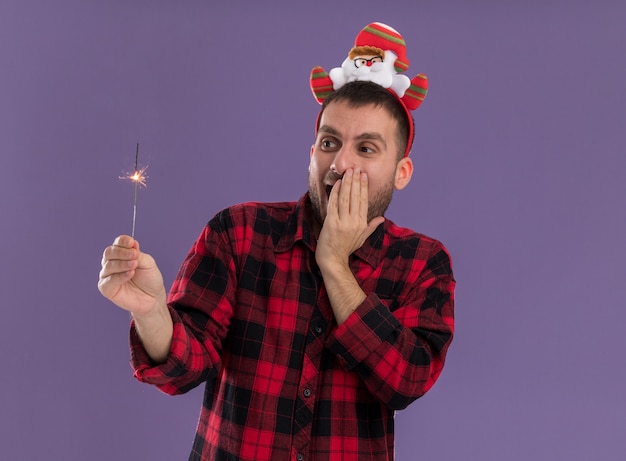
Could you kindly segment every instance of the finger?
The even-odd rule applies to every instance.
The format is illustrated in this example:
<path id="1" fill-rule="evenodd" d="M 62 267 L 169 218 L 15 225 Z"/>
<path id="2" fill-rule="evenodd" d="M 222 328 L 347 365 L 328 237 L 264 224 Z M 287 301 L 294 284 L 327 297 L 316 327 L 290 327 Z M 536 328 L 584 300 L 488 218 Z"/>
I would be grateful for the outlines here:
<path id="1" fill-rule="evenodd" d="M 345 170 L 342 180 L 341 189 L 340 188 L 338 210 L 340 218 L 348 216 L 350 212 L 350 208 L 351 194 L 353 184 L 353 177 L 354 173 L 352 169 Z"/>
<path id="2" fill-rule="evenodd" d="M 112 273 L 105 276 L 99 276 L 98 287 L 106 286 L 112 289 L 114 289 L 110 287 L 122 285 L 127 282 L 133 278 L 135 274 L 135 270 L 128 271 L 117 273 Z"/>
<path id="3" fill-rule="evenodd" d="M 327 207 L 327 216 L 332 214 L 336 215 L 338 206 L 338 197 L 340 193 L 341 186 L 342 180 L 338 179 L 332 186 Z"/>
<path id="4" fill-rule="evenodd" d="M 130 271 L 134 271 L 138 266 L 138 260 L 114 260 L 106 261 L 102 266 L 102 268 L 99 274 L 99 279 L 104 279 L 113 275 L 123 274 Z"/>
<path id="5" fill-rule="evenodd" d="M 112 245 L 108 247 L 104 250 L 101 265 L 104 265 L 107 261 L 116 260 L 128 260 L 137 259 L 140 253 L 137 249 L 133 248 L 129 248 Z"/>
<path id="6" fill-rule="evenodd" d="M 364 191 L 363 186 L 363 180 L 362 175 L 364 174 L 358 166 L 354 171 L 351 192 L 351 212 L 355 218 L 361 219 L 363 207 L 363 195 Z M 365 204 L 367 207 L 367 191 L 365 188 Z"/>
<path id="7" fill-rule="evenodd" d="M 361 172 L 359 176 L 359 184 L 360 194 L 357 199 L 359 204 L 359 208 L 358 213 L 359 213 L 359 217 L 363 222 L 367 222 L 369 205 L 368 184 L 368 178 L 366 172 Z"/>
<path id="8" fill-rule="evenodd" d="M 113 244 L 113 246 L 117 246 L 125 248 L 132 248 L 134 247 L 139 248 L 138 243 L 133 237 L 126 235 L 119 235 L 115 240 Z"/>
<path id="9" fill-rule="evenodd" d="M 367 233 L 367 237 L 368 237 L 375 231 L 377 227 L 385 221 L 385 217 L 379 216 L 374 218 L 368 223 Z"/>
<path id="10" fill-rule="evenodd" d="M 131 280 L 134 275 L 135 271 L 128 271 L 123 273 L 117 274 L 112 274 L 106 277 L 100 278 L 98 282 L 98 288 L 101 293 L 106 297 L 110 299 L 119 291 L 120 287 L 126 283 Z"/>
<path id="11" fill-rule="evenodd" d="M 137 263 L 137 269 L 142 269 L 140 270 L 147 269 L 156 268 L 156 263 L 154 259 L 151 255 L 144 253 L 138 252 Z"/>

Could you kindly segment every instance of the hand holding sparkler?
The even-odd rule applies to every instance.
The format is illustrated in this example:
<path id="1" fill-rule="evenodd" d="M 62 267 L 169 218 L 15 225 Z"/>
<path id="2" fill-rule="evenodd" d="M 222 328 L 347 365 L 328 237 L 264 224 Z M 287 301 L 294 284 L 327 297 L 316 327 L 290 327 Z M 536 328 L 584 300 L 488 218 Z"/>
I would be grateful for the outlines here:
<path id="1" fill-rule="evenodd" d="M 150 313 L 159 299 L 165 300 L 165 289 L 163 279 L 154 259 L 149 254 L 141 252 L 138 241 L 127 235 L 123 235 L 116 238 L 111 246 L 107 247 L 103 254 L 98 286 L 102 294 L 120 307 L 138 315 L 145 315 Z"/>
<path id="2" fill-rule="evenodd" d="M 140 251 L 139 243 L 130 236 L 120 236 L 108 247 L 104 251 L 99 275 L 98 288 L 102 295 L 121 308 L 131 313 L 135 322 L 135 326 L 147 353 L 157 364 L 165 361 L 169 353 L 173 329 L 173 322 L 166 303 L 166 291 L 162 275 L 156 264 L 155 260 L 150 255 Z"/>

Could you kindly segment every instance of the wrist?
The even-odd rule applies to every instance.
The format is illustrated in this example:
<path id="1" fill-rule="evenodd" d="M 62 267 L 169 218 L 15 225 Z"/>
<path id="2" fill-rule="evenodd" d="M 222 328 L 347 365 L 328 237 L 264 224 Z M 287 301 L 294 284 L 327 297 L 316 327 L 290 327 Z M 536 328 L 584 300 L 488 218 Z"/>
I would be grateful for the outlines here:
<path id="1" fill-rule="evenodd" d="M 320 257 L 316 258 L 318 265 L 323 273 L 326 272 L 333 273 L 335 272 L 350 271 L 349 256 L 345 257 L 338 256 L 337 254 L 332 254 L 326 257 Z"/>
<path id="2" fill-rule="evenodd" d="M 131 315 L 136 322 L 143 323 L 153 323 L 162 321 L 162 319 L 170 316 L 166 301 L 166 296 L 162 294 L 156 297 L 152 307 L 147 309 L 143 309 L 135 311 L 131 311 Z"/>
<path id="3" fill-rule="evenodd" d="M 153 362 L 159 364 L 165 362 L 168 358 L 172 342 L 174 325 L 172 317 L 166 304 L 164 303 L 156 305 L 152 311 L 142 314 L 132 314 L 136 332 L 146 352 Z"/>

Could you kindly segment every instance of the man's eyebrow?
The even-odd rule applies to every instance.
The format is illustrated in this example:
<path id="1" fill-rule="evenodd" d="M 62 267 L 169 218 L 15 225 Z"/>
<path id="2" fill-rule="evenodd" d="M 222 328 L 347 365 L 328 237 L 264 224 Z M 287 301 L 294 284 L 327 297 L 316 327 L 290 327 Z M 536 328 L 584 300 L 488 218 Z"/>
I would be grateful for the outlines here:
<path id="1" fill-rule="evenodd" d="M 361 134 L 356 137 L 357 140 L 365 140 L 378 141 L 382 143 L 386 149 L 387 148 L 387 144 L 385 140 L 382 135 L 376 132 L 366 132 Z M 318 132 L 323 132 L 335 136 L 339 137 L 340 135 L 339 131 L 332 127 L 328 125 L 323 125 L 319 127 Z"/>
<path id="2" fill-rule="evenodd" d="M 384 145 L 385 149 L 387 148 L 387 144 L 385 140 L 382 135 L 376 132 L 367 132 L 359 135 L 356 139 L 361 140 L 365 140 L 378 141 L 382 143 Z"/>
<path id="3" fill-rule="evenodd" d="M 328 125 L 323 125 L 319 127 L 318 131 L 320 132 L 324 131 L 323 132 L 333 135 L 338 136 L 339 134 L 339 132 L 335 129 Z"/>

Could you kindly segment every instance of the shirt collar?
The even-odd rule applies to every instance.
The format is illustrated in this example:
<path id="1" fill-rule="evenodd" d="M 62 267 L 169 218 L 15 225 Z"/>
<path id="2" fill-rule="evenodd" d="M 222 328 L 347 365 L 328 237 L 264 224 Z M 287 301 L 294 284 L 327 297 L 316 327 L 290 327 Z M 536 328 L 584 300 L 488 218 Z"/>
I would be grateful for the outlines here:
<path id="1" fill-rule="evenodd" d="M 311 220 L 314 219 L 310 210 L 311 204 L 308 192 L 296 202 L 294 211 L 288 218 L 283 229 L 273 239 L 275 252 L 283 252 L 289 250 L 295 243 L 300 241 L 313 252 L 315 252 L 317 241 L 315 236 L 312 231 Z M 353 256 L 363 260 L 373 267 L 377 267 L 380 263 L 383 257 L 383 246 L 385 230 L 389 223 L 386 219 L 383 224 L 379 226 L 375 230 L 359 249 L 354 252 Z"/>

